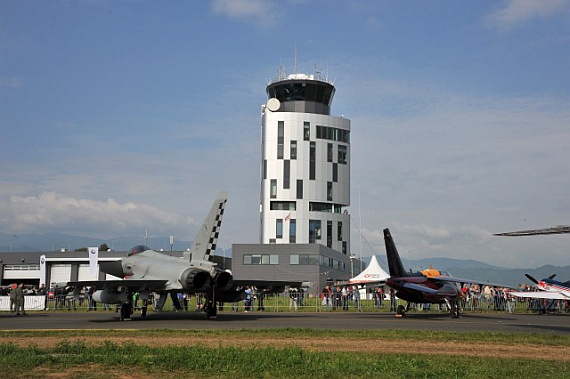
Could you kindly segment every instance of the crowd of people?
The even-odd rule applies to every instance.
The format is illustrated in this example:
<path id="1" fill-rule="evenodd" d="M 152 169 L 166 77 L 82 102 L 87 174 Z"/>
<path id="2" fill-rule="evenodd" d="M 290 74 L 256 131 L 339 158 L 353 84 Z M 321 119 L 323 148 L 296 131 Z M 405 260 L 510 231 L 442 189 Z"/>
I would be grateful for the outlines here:
<path id="1" fill-rule="evenodd" d="M 337 285 L 329 284 L 316 294 L 307 292 L 304 288 L 289 288 L 284 295 L 271 295 L 273 296 L 288 296 L 288 310 L 293 311 L 309 307 L 324 311 L 347 311 L 351 309 L 362 311 L 363 299 L 367 299 L 367 311 L 371 304 L 369 300 L 373 300 L 374 309 L 379 310 L 384 307 L 385 302 L 389 304 L 390 311 L 396 311 L 398 302 L 393 290 L 388 287 L 380 286 L 374 287 L 363 295 L 363 290 L 354 285 Z M 477 312 L 502 311 L 511 313 L 517 310 L 536 311 L 543 313 L 553 311 L 570 312 L 570 301 L 529 298 L 518 298 L 510 294 L 514 289 L 474 285 L 464 285 L 461 289 L 461 308 L 466 311 Z M 84 309 L 87 302 L 87 311 L 98 310 L 98 305 L 92 297 L 96 287 L 85 287 L 76 292 L 73 287 L 47 289 L 43 285 L 38 288 L 14 283 L 7 287 L 2 287 L 0 295 L 10 297 L 10 312 L 20 315 L 27 315 L 24 306 L 24 296 L 46 296 L 45 309 L 64 309 L 71 310 Z M 267 293 L 252 286 L 244 287 L 245 297 L 241 303 L 243 312 L 264 311 Z M 190 306 L 191 294 L 179 293 L 172 296 L 174 309 L 186 311 L 190 310 L 201 310 L 206 302 L 205 297 L 197 293 L 195 309 Z M 134 292 L 131 305 L 136 308 L 143 303 L 155 311 L 161 311 L 164 302 L 160 303 L 158 295 L 151 293 L 149 299 L 139 300 L 139 294 Z M 428 311 L 434 308 L 433 304 L 411 304 L 412 309 Z M 117 311 L 117 307 L 106 304 L 99 304 L 100 309 Z M 232 310 L 238 312 L 241 304 L 236 302 L 231 304 Z M 537 291 L 534 287 L 521 285 L 520 290 Z M 306 299 L 318 297 L 318 303 L 306 303 Z M 445 305 L 436 305 L 442 312 Z M 224 304 L 220 304 L 218 309 L 223 310 Z"/>

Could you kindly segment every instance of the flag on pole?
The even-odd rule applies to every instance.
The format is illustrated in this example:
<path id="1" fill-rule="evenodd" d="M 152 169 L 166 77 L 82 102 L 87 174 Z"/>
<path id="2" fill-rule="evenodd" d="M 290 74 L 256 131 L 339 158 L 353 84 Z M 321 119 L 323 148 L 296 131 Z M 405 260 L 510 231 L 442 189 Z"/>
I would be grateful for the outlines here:
<path id="1" fill-rule="evenodd" d="M 89 260 L 90 274 L 93 275 L 97 275 L 98 273 L 98 247 L 89 247 L 88 250 L 89 256 Z"/>
<path id="2" fill-rule="evenodd" d="M 291 216 L 290 212 L 285 218 L 285 221 L 289 221 L 291 217 Z"/>

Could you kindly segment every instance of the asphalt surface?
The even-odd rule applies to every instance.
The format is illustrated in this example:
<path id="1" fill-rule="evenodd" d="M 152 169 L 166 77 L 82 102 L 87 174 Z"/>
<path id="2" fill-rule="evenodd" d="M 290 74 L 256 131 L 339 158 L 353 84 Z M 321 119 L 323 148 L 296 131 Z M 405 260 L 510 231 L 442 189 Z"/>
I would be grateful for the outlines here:
<path id="1" fill-rule="evenodd" d="M 352 330 L 391 329 L 404 329 L 450 331 L 483 331 L 494 332 L 498 331 L 531 333 L 544 332 L 570 334 L 570 314 L 552 314 L 542 315 L 532 314 L 480 313 L 464 314 L 460 319 L 450 319 L 447 314 L 421 313 L 411 313 L 402 318 L 398 318 L 392 313 L 348 313 L 332 312 L 310 313 L 284 313 L 262 312 L 238 313 L 220 313 L 216 319 L 207 320 L 204 313 L 188 312 L 170 312 L 156 313 L 150 312 L 145 318 L 135 313 L 130 320 L 120 321 L 117 313 L 106 311 L 91 312 L 28 312 L 28 316 L 18 316 L 5 312 L 0 313 L 0 330 L 33 329 L 63 330 L 78 329 L 252 329 L 275 328 L 306 328 Z"/>

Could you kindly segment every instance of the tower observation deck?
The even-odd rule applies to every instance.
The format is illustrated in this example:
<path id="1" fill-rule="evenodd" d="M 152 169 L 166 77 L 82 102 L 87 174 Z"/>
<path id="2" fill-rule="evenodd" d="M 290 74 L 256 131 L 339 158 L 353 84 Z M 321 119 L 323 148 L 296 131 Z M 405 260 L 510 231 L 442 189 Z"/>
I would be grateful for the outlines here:
<path id="1" fill-rule="evenodd" d="M 281 103 L 280 112 L 289 112 L 310 113 L 330 115 L 330 107 L 334 96 L 335 90 L 334 86 L 329 82 L 321 80 L 315 80 L 314 75 L 298 74 L 290 74 L 287 78 L 270 83 L 267 87 L 267 94 L 269 99 L 276 98 Z"/>
<path id="2" fill-rule="evenodd" d="M 344 254 L 349 252 L 350 219 L 347 208 L 350 204 L 350 119 L 331 116 L 331 106 L 335 91 L 334 85 L 319 75 L 297 74 L 286 75 L 282 72 L 276 80 L 270 82 L 266 89 L 268 100 L 262 107 L 262 173 L 260 203 L 260 243 L 265 244 L 321 244 Z"/>

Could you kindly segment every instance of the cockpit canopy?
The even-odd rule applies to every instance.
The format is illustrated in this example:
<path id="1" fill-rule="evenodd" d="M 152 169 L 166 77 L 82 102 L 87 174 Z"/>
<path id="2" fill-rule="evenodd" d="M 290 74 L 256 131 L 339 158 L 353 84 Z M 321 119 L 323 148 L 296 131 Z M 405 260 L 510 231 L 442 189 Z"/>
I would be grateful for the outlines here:
<path id="1" fill-rule="evenodd" d="M 150 247 L 143 245 L 137 245 L 129 250 L 128 256 L 130 256 L 138 254 L 151 249 Z"/>

